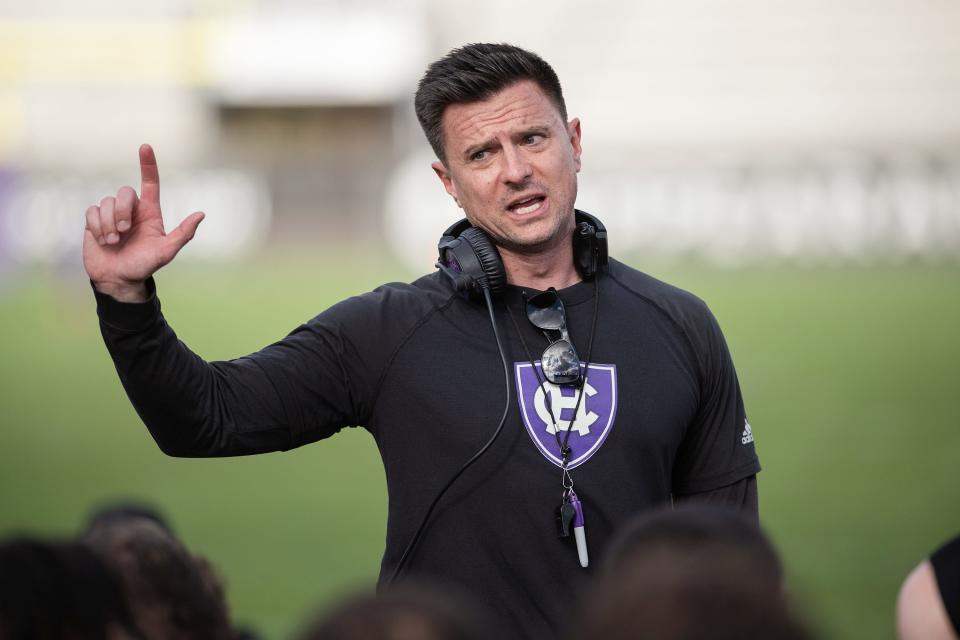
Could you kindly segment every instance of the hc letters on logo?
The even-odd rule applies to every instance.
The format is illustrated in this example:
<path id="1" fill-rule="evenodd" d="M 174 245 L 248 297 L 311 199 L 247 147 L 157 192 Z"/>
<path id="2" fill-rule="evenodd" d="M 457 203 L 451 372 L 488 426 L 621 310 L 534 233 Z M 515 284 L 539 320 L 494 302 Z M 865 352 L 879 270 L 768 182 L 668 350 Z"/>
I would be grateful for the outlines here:
<path id="1" fill-rule="evenodd" d="M 616 413 L 617 395 L 616 365 L 590 364 L 583 390 L 583 396 L 577 408 L 577 398 L 580 391 L 574 385 L 556 385 L 544 380 L 539 361 L 534 363 L 515 363 L 515 375 L 522 418 L 530 436 L 542 454 L 557 466 L 561 465 L 560 448 L 557 442 L 557 431 L 561 441 L 569 434 L 568 444 L 573 453 L 567 468 L 575 468 L 590 458 L 602 444 L 613 425 Z"/>

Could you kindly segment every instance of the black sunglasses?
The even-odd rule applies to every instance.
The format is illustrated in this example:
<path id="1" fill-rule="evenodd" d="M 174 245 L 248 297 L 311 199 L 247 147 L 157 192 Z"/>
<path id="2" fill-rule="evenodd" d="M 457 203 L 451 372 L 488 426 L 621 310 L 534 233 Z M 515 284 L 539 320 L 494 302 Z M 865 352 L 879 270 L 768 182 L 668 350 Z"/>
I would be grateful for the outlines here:
<path id="1" fill-rule="evenodd" d="M 555 384 L 569 384 L 578 382 L 581 376 L 580 361 L 568 334 L 564 306 L 556 290 L 551 288 L 529 299 L 526 306 L 527 319 L 536 327 L 542 330 L 550 344 L 543 353 L 541 360 L 541 367 L 547 380 Z M 551 332 L 559 332 L 559 338 L 555 339 Z"/>

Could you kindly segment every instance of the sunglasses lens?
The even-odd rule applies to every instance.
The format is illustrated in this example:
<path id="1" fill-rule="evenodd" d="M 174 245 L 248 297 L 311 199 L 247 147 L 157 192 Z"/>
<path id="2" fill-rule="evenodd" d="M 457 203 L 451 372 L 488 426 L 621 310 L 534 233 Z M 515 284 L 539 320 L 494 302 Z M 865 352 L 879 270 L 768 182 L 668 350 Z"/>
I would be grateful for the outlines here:
<path id="1" fill-rule="evenodd" d="M 530 322 L 538 328 L 548 330 L 556 330 L 564 326 L 564 311 L 562 303 L 555 290 L 548 290 L 531 298 L 527 302 L 527 315 Z"/>
<path id="2" fill-rule="evenodd" d="M 580 366 L 579 359 L 573 347 L 569 342 L 561 340 L 550 345 L 544 352 L 542 358 L 542 368 L 546 379 L 555 384 L 568 384 L 576 382 L 580 379 Z"/>

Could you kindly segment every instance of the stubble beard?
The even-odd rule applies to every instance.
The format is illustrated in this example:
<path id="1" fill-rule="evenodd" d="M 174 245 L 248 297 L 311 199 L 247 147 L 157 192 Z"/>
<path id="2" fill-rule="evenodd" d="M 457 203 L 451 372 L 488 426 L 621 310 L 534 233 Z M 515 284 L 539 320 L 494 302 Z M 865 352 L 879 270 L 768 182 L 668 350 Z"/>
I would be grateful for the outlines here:
<path id="1" fill-rule="evenodd" d="M 516 238 L 502 234 L 495 230 L 487 230 L 495 245 L 512 253 L 529 256 L 548 252 L 559 246 L 565 241 L 570 241 L 576 225 L 575 220 L 574 207 L 577 191 L 577 185 L 575 181 L 572 188 L 572 196 L 567 204 L 562 205 L 562 214 L 544 221 L 549 224 L 550 229 L 538 240 L 523 240 L 522 235 L 522 227 Z M 542 191 L 547 194 L 549 206 L 554 206 L 552 190 L 545 189 L 540 185 L 535 185 Z"/>
<path id="2" fill-rule="evenodd" d="M 533 239 L 526 239 L 522 237 L 514 237 L 499 234 L 495 232 L 489 234 L 495 245 L 511 253 L 528 256 L 546 253 L 555 249 L 565 241 L 570 241 L 574 226 L 572 206 L 569 212 L 569 223 L 566 215 L 549 221 L 550 228 Z"/>

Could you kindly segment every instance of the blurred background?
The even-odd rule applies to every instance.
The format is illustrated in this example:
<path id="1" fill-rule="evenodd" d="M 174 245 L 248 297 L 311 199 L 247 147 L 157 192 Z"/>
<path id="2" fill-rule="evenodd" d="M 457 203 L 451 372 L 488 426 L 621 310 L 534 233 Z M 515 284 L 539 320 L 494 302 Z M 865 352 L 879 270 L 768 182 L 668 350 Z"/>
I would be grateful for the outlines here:
<path id="1" fill-rule="evenodd" d="M 784 554 L 792 588 L 808 616 L 829 638 L 892 638 L 894 594 L 910 567 L 960 528 L 960 8 L 952 0 L 737 0 L 552 2 L 203 0 L 132 3 L 115 0 L 0 0 L 0 533 L 72 534 L 95 506 L 127 497 L 148 501 L 165 512 L 187 544 L 221 568 L 236 619 L 270 637 L 285 637 L 323 603 L 374 580 L 382 551 L 386 508 L 383 474 L 374 442 L 364 431 L 349 429 L 327 442 L 288 453 L 233 460 L 179 460 L 163 457 L 127 402 L 98 334 L 93 300 L 79 258 L 84 209 L 125 184 L 139 185 L 137 146 L 149 141 L 157 151 L 168 227 L 198 208 L 208 213 L 195 239 L 157 279 L 165 312 L 183 340 L 208 360 L 234 357 L 261 348 L 344 296 L 431 271 L 438 234 L 459 215 L 428 166 L 433 158 L 413 115 L 412 93 L 428 62 L 470 41 L 506 41 L 537 51 L 557 69 L 571 115 L 582 119 L 584 158 L 578 206 L 605 220 L 615 257 L 704 297 L 719 318 L 734 355 L 764 469 L 760 477 L 762 521 Z"/>

